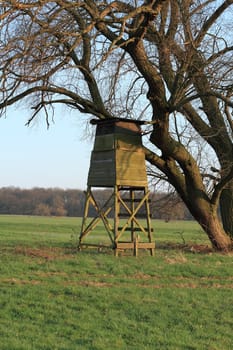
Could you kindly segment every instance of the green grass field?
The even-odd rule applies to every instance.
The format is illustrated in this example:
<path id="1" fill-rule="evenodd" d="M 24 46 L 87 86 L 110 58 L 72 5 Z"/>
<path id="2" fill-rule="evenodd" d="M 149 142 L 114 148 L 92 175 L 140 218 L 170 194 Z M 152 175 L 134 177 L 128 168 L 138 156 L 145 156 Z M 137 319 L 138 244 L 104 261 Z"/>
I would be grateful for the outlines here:
<path id="1" fill-rule="evenodd" d="M 95 249 L 76 252 L 76 245 L 81 219 L 71 218 L 55 218 L 12 216 L 0 216 L 0 350 L 66 350 L 81 349 L 98 350 L 125 349 L 140 350 L 144 349 L 195 350 L 233 350 L 233 265 L 232 254 L 225 255 L 212 252 L 208 240 L 195 222 L 153 222 L 155 239 L 157 246 L 155 257 L 141 251 L 136 259 L 128 253 L 115 258 L 111 250 L 98 251 Z M 109 239 L 101 226 L 89 239 L 104 242 Z"/>

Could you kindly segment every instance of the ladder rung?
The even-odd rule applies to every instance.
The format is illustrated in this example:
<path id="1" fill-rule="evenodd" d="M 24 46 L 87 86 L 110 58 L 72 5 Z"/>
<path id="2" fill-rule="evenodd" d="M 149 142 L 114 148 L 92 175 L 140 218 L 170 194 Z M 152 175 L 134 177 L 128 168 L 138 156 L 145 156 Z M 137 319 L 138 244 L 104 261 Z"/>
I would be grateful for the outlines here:
<path id="1" fill-rule="evenodd" d="M 140 214 L 141 213 L 138 213 L 134 216 L 137 218 L 141 218 L 145 219 L 149 216 L 151 219 L 152 215 L 151 214 L 147 215 L 149 214 L 144 213 Z M 119 213 L 118 216 L 121 217 L 130 217 L 130 214 L 128 213 Z"/>
<path id="2" fill-rule="evenodd" d="M 135 242 L 116 242 L 116 249 L 133 249 L 135 246 Z M 155 242 L 137 242 L 137 248 L 142 249 L 155 249 Z"/>
<path id="3" fill-rule="evenodd" d="M 137 202 L 138 203 L 142 200 L 138 198 L 133 199 L 133 200 L 130 198 L 120 198 L 125 202 L 130 202 L 128 203 L 132 202 L 136 202 L 135 203 Z M 118 200 L 119 202 L 121 201 L 119 200 Z"/>
<path id="4" fill-rule="evenodd" d="M 133 198 L 135 199 L 129 198 L 123 198 L 125 197 L 121 198 L 124 202 L 132 202 L 137 203 L 141 202 L 143 198 Z M 152 200 L 148 199 L 144 201 L 146 202 L 144 203 L 148 202 L 149 204 L 151 201 Z M 120 200 L 117 201 L 120 202 Z"/>
<path id="5" fill-rule="evenodd" d="M 128 227 L 124 230 L 127 231 L 131 231 L 138 232 L 143 231 L 139 228 L 141 227 L 137 227 L 131 228 L 132 227 Z M 153 228 L 152 228 L 149 230 L 148 228 L 144 228 L 145 231 L 148 231 L 153 232 Z M 118 229 L 120 232 L 123 228 L 124 227 L 118 227 Z"/>

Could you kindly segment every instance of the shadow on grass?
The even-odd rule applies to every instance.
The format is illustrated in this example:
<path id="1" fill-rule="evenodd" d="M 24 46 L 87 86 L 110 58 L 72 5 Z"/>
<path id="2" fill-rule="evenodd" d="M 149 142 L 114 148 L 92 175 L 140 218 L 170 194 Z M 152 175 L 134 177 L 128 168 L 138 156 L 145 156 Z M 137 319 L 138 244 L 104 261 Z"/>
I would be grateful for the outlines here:
<path id="1" fill-rule="evenodd" d="M 40 258 L 48 260 L 53 260 L 57 258 L 63 258 L 78 254 L 87 255 L 95 255 L 99 254 L 106 255 L 110 255 L 114 256 L 114 250 L 110 247 L 90 247 L 86 246 L 80 250 L 75 246 L 69 245 L 71 246 L 57 247 L 39 247 L 35 248 L 20 246 L 14 247 L 14 252 L 17 254 Z M 200 254 L 208 254 L 215 253 L 215 250 L 211 247 L 207 245 L 201 244 L 186 244 L 166 242 L 167 243 L 156 243 L 155 254 L 156 256 L 156 251 L 160 251 L 161 253 L 167 251 L 178 251 L 187 253 Z M 123 250 L 119 252 L 119 256 L 133 256 L 133 250 Z M 138 255 L 146 256 L 150 255 L 150 250 L 140 249 Z"/>
<path id="2" fill-rule="evenodd" d="M 165 243 L 158 243 L 156 246 L 157 249 L 164 250 L 178 250 L 184 252 L 198 253 L 207 254 L 215 252 L 213 251 L 215 250 L 211 247 L 207 245 L 201 244 L 191 244 L 171 243 L 167 242 Z"/>

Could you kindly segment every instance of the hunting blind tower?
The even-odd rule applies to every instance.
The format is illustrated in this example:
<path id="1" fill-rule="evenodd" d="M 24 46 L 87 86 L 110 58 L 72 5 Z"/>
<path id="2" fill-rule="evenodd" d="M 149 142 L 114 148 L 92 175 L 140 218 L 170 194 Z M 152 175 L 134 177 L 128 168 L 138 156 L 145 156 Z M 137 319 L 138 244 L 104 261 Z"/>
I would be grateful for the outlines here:
<path id="1" fill-rule="evenodd" d="M 132 249 L 136 256 L 139 249 L 148 249 L 153 256 L 155 244 L 152 240 L 152 232 L 149 203 L 149 194 L 145 161 L 145 156 L 142 145 L 142 136 L 141 125 L 146 122 L 120 118 L 118 119 L 91 120 L 92 124 L 96 125 L 96 133 L 93 152 L 92 152 L 88 177 L 84 212 L 79 242 L 80 249 L 84 246 L 101 246 L 101 243 L 93 244 L 87 237 L 89 233 L 95 229 L 100 220 L 102 221 L 109 236 L 112 247 L 117 255 L 120 250 Z M 95 197 L 95 193 L 92 188 L 109 188 L 108 197 L 104 203 L 99 203 Z M 90 207 L 94 208 L 96 215 L 91 218 L 88 217 Z M 143 235 L 139 238 L 139 233 Z"/>

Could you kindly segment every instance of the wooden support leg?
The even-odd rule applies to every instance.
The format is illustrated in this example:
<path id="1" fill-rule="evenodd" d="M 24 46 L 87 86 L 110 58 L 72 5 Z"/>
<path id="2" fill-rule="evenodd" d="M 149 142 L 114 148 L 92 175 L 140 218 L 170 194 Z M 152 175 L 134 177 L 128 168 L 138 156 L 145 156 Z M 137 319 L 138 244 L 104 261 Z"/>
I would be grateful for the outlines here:
<path id="1" fill-rule="evenodd" d="M 134 256 L 136 256 L 137 258 L 138 254 L 138 237 L 137 235 L 134 239 Z"/>

